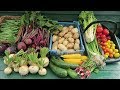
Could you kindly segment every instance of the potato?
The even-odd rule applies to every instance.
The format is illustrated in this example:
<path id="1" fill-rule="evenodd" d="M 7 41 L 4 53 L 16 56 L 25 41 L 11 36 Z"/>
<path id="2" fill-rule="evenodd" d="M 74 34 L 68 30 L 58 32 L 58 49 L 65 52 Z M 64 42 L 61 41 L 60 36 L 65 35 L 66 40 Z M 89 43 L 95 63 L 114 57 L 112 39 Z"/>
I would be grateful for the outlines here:
<path id="1" fill-rule="evenodd" d="M 61 37 L 62 37 L 66 34 L 64 32 L 60 32 L 59 35 Z"/>
<path id="2" fill-rule="evenodd" d="M 67 45 L 67 49 L 71 49 L 74 48 L 74 43 L 68 43 Z"/>
<path id="3" fill-rule="evenodd" d="M 77 33 L 76 32 L 73 36 L 74 39 L 78 39 L 79 38 L 79 34 Z"/>
<path id="4" fill-rule="evenodd" d="M 69 30 L 71 33 L 71 30 L 75 27 L 71 25 L 69 26 Z"/>
<path id="5" fill-rule="evenodd" d="M 68 40 L 70 43 L 74 43 L 74 39 L 72 38 L 68 38 Z"/>
<path id="6" fill-rule="evenodd" d="M 80 40 L 78 38 L 77 40 L 76 38 L 75 43 L 80 44 Z"/>
<path id="7" fill-rule="evenodd" d="M 66 29 L 62 31 L 62 32 L 66 34 L 69 30 L 69 28 L 66 28 Z"/>
<path id="8" fill-rule="evenodd" d="M 65 38 L 69 38 L 69 34 L 65 34 L 64 36 Z"/>
<path id="9" fill-rule="evenodd" d="M 67 36 L 70 38 L 72 38 L 73 34 L 70 32 L 66 33 L 70 35 Z"/>
<path id="10" fill-rule="evenodd" d="M 79 44 L 75 43 L 74 46 L 74 50 L 80 50 L 80 48 Z"/>
<path id="11" fill-rule="evenodd" d="M 77 28 L 73 28 L 71 31 L 73 34 L 78 33 L 78 29 Z"/>
<path id="12" fill-rule="evenodd" d="M 65 45 L 65 47 L 68 43 L 67 39 L 66 41 L 65 39 L 63 42 L 63 45 Z"/>
<path id="13" fill-rule="evenodd" d="M 53 42 L 57 41 L 58 37 L 59 36 L 53 35 L 53 39 L 52 40 Z"/>
<path id="14" fill-rule="evenodd" d="M 57 41 L 55 42 L 54 42 L 52 46 L 53 46 L 53 47 L 58 45 L 58 41 Z"/>
<path id="15" fill-rule="evenodd" d="M 58 48 L 62 51 L 66 51 L 68 49 L 64 46 L 66 45 L 60 44 L 58 44 Z"/>
<path id="16" fill-rule="evenodd" d="M 57 41 L 59 42 L 57 43 L 62 44 L 65 38 L 62 38 Z"/>
<path id="17" fill-rule="evenodd" d="M 62 29 L 62 31 L 64 31 L 69 27 L 64 26 Z"/>
<path id="18" fill-rule="evenodd" d="M 63 37 L 58 37 L 58 40 L 62 38 Z"/>
<path id="19" fill-rule="evenodd" d="M 53 46 L 52 49 L 53 50 L 57 50 L 58 47 L 57 46 Z"/>

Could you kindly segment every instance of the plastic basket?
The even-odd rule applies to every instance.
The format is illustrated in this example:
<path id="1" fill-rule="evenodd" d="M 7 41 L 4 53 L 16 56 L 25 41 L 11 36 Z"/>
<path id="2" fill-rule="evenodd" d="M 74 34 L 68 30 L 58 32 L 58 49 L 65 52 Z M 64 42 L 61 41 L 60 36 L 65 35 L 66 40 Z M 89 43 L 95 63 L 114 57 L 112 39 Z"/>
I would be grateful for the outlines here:
<path id="1" fill-rule="evenodd" d="M 58 23 L 64 26 L 68 26 L 72 25 L 77 28 L 78 28 L 80 36 L 79 39 L 80 37 L 80 50 L 77 50 L 73 52 L 63 51 L 59 52 L 55 50 L 52 50 L 52 35 L 51 33 L 50 40 L 50 46 L 49 47 L 51 56 L 52 55 L 59 55 L 66 54 L 75 53 L 79 53 L 83 54 L 85 50 L 83 43 L 81 34 L 80 30 L 79 23 L 78 21 L 75 21 L 71 22 L 60 22 Z"/>
<path id="2" fill-rule="evenodd" d="M 120 50 L 120 46 L 117 38 L 115 34 L 117 30 L 117 23 L 116 23 L 112 21 L 93 21 L 95 22 L 91 22 L 84 30 L 81 30 L 81 31 L 83 34 L 82 34 L 85 46 L 86 49 L 86 42 L 84 37 L 84 33 L 90 26 L 97 23 L 101 23 L 102 26 L 108 29 L 110 33 L 111 39 L 115 44 L 117 49 Z M 120 57 L 118 58 L 107 58 L 105 62 L 108 63 L 112 63 L 120 61 Z M 102 55 L 104 55 L 103 50 L 99 47 L 100 50 Z M 87 49 L 86 52 L 88 55 Z M 112 25 L 108 25 L 108 23 L 110 24 Z M 81 29 L 83 29 L 82 27 Z M 113 27 L 112 28 L 112 26 L 113 26 Z M 83 32 L 82 32 L 82 31 L 83 31 Z"/>

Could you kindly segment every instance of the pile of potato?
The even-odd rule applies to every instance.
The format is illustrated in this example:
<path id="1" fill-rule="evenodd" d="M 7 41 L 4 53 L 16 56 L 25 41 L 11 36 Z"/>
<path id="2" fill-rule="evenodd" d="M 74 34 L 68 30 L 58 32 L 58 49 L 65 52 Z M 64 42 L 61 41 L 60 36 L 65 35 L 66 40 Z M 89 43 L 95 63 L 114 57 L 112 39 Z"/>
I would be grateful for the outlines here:
<path id="1" fill-rule="evenodd" d="M 52 43 L 53 41 L 52 50 L 63 51 L 67 51 L 65 50 L 70 51 L 80 50 L 80 44 L 79 33 L 77 28 L 73 28 L 75 27 L 71 25 L 69 26 L 64 26 L 61 31 L 58 31 L 53 34 Z"/>

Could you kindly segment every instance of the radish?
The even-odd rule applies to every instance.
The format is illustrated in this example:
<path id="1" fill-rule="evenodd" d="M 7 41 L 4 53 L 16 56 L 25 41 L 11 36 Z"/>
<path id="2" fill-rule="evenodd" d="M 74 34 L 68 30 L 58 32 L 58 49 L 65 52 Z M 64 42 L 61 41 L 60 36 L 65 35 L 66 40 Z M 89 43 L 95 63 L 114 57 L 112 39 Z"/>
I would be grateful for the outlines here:
<path id="1" fill-rule="evenodd" d="M 41 60 L 45 63 L 43 63 L 43 67 L 47 67 L 49 63 L 49 60 L 47 56 L 46 58 L 46 56 L 49 51 L 49 49 L 45 47 L 44 47 L 40 49 L 40 53 L 41 57 L 39 60 Z"/>
<path id="2" fill-rule="evenodd" d="M 10 67 L 8 67 L 4 69 L 4 73 L 7 74 L 11 74 L 12 72 L 12 68 Z"/>

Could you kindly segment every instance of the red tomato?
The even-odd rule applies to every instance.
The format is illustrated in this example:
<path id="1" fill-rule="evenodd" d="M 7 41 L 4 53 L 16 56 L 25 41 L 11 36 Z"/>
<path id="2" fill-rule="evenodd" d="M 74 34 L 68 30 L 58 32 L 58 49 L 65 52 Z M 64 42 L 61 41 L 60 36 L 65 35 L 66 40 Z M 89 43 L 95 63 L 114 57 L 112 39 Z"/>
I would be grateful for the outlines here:
<path id="1" fill-rule="evenodd" d="M 111 40 L 111 37 L 109 36 L 106 37 L 108 38 L 106 39 Z"/>
<path id="2" fill-rule="evenodd" d="M 96 32 L 98 33 L 102 33 L 103 29 L 102 26 L 98 25 L 97 28 Z"/>
<path id="3" fill-rule="evenodd" d="M 109 36 L 109 32 L 108 29 L 104 29 L 102 32 L 103 34 L 107 36 L 108 34 Z"/>
<path id="4" fill-rule="evenodd" d="M 107 42 L 107 40 L 108 39 L 104 38 L 100 40 L 102 40 L 102 42 Z"/>
<path id="5" fill-rule="evenodd" d="M 106 35 L 102 34 L 101 36 L 101 40 L 102 39 L 106 38 Z"/>

